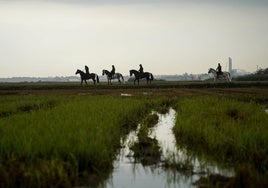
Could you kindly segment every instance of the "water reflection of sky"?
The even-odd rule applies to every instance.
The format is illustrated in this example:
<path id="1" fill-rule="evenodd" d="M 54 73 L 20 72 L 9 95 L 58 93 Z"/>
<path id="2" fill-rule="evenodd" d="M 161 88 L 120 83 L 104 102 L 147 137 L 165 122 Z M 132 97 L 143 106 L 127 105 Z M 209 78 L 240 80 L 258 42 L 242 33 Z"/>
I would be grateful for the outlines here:
<path id="1" fill-rule="evenodd" d="M 175 123 L 176 111 L 172 109 L 165 115 L 158 114 L 159 116 L 159 121 L 157 125 L 151 130 L 150 137 L 155 137 L 158 141 L 163 153 L 162 159 L 170 158 L 170 155 L 175 156 L 176 162 L 180 163 L 184 162 L 188 160 L 194 167 L 193 171 L 196 172 L 192 175 L 187 175 L 186 173 L 182 173 L 170 170 L 163 170 L 160 163 L 158 166 L 148 166 L 144 167 L 139 163 L 134 163 L 134 159 L 129 156 L 130 151 L 128 146 L 132 143 L 137 141 L 137 133 L 139 128 L 135 131 L 131 132 L 124 141 L 124 148 L 122 148 L 118 157 L 114 164 L 114 170 L 109 179 L 102 187 L 109 188 L 130 188 L 134 187 L 163 188 L 167 188 L 180 187 L 184 188 L 195 187 L 191 184 L 199 179 L 203 172 L 218 173 L 229 176 L 233 173 L 227 169 L 222 169 L 218 167 L 211 163 L 207 163 L 202 162 L 196 157 L 188 156 L 186 150 L 182 149 L 178 150 L 176 146 L 176 141 L 172 131 L 172 129 Z"/>

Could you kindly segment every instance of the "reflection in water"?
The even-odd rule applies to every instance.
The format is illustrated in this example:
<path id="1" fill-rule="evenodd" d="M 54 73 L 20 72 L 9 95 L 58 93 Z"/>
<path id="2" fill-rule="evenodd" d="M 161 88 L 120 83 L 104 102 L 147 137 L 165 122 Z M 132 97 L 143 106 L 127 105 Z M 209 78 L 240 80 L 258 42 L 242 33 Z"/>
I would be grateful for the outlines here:
<path id="1" fill-rule="evenodd" d="M 117 159 L 114 164 L 114 170 L 110 178 L 102 187 L 121 188 L 128 187 L 126 188 L 137 187 L 157 187 L 161 188 L 166 187 L 196 187 L 192 184 L 201 177 L 209 173 L 215 173 L 227 176 L 232 176 L 233 172 L 227 169 L 222 169 L 212 164 L 202 161 L 195 157 L 187 155 L 187 151 L 184 149 L 177 149 L 176 145 L 176 141 L 172 131 L 175 121 L 176 112 L 171 108 L 166 115 L 158 114 L 159 118 L 158 124 L 151 130 L 150 137 L 158 139 L 162 152 L 162 161 L 167 161 L 171 160 L 177 164 L 187 165 L 186 168 L 181 171 L 177 171 L 164 169 L 162 164 L 144 167 L 139 163 L 134 163 L 133 154 L 129 147 L 132 144 L 138 140 L 137 135 L 139 128 L 135 131 L 130 132 L 128 136 L 122 142 L 123 147 L 120 152 Z"/>

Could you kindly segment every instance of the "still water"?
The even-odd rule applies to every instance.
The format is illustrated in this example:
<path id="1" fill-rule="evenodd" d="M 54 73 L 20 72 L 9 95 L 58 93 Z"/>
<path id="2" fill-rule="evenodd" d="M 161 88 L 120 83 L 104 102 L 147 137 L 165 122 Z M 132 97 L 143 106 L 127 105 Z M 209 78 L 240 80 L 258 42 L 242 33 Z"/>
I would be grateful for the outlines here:
<path id="1" fill-rule="evenodd" d="M 183 188 L 196 187 L 192 184 L 201 177 L 210 174 L 220 174 L 226 176 L 233 176 L 233 169 L 221 168 L 214 164 L 209 163 L 202 160 L 198 157 L 189 156 L 187 150 L 183 149 L 177 149 L 175 138 L 172 132 L 172 129 L 175 123 L 176 112 L 171 108 L 168 113 L 164 115 L 157 113 L 159 120 L 157 125 L 151 129 L 149 136 L 157 139 L 162 151 L 162 156 L 161 161 L 168 160 L 174 161 L 179 164 L 184 164 L 191 167 L 190 170 L 178 171 L 163 168 L 163 163 L 149 166 L 144 166 L 140 163 L 134 162 L 132 151 L 128 147 L 138 140 L 137 135 L 139 128 L 135 131 L 130 132 L 126 138 L 122 142 L 123 146 L 114 164 L 114 169 L 109 179 L 101 185 L 101 187 L 110 188 L 134 188 L 138 187 L 167 188 L 176 188 L 178 187 Z"/>

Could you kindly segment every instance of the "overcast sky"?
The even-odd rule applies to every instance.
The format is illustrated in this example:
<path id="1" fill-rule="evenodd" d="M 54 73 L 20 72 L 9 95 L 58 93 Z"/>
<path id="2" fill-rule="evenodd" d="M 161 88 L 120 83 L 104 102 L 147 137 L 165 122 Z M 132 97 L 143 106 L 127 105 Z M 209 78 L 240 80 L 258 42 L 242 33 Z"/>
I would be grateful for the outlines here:
<path id="1" fill-rule="evenodd" d="M 221 63 L 224 70 L 228 69 L 228 57 L 233 58 L 233 68 L 254 72 L 258 66 L 262 68 L 268 68 L 268 0 L 228 0 L 224 1 L 210 0 L 142 0 L 131 1 L 127 0 L 39 0 L 32 1 L 15 0 L 0 0 L 0 77 L 35 76 L 73 76 L 77 68 L 84 70 L 84 66 L 88 65 L 90 72 L 101 74 L 102 69 L 111 70 L 111 66 L 115 65 L 116 71 L 126 76 L 130 69 L 138 69 L 141 63 L 146 71 L 159 74 L 206 73 L 210 67 L 216 68 L 217 64 Z"/>

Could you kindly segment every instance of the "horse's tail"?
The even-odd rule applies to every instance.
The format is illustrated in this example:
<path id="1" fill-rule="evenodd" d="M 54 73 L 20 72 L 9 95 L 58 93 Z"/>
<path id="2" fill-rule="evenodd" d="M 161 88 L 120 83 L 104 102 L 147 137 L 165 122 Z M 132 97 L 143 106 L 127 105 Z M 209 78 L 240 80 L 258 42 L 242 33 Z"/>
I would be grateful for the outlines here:
<path id="1" fill-rule="evenodd" d="M 96 75 L 97 83 L 99 83 L 99 78 L 97 74 Z"/>
<path id="2" fill-rule="evenodd" d="M 151 80 L 154 80 L 154 77 L 152 73 L 150 73 L 151 77 Z"/>
<path id="3" fill-rule="evenodd" d="M 123 83 L 125 83 L 124 78 L 122 74 L 120 74 L 121 79 L 122 77 Z"/>
<path id="4" fill-rule="evenodd" d="M 229 78 L 230 83 L 232 79 L 232 78 L 231 74 L 232 73 L 228 72 Z"/>

